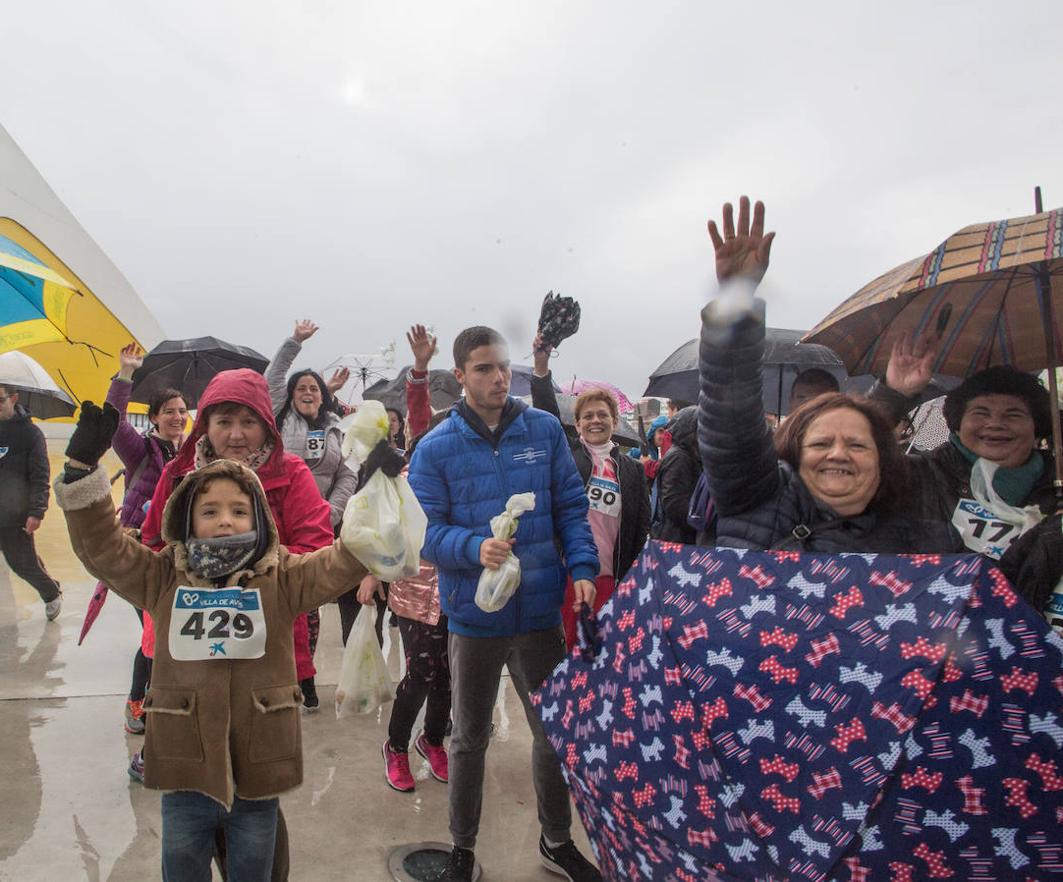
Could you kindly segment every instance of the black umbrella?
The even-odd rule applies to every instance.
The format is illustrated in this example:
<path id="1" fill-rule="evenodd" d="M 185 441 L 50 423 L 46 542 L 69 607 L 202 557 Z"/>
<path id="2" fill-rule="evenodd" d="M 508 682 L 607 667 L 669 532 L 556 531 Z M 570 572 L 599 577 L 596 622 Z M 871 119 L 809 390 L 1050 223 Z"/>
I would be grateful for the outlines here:
<path id="1" fill-rule="evenodd" d="M 0 385 L 19 394 L 18 403 L 33 417 L 40 419 L 71 417 L 77 408 L 74 401 L 58 387 L 47 372 L 38 362 L 18 350 L 0 354 Z"/>
<path id="2" fill-rule="evenodd" d="M 397 410 L 405 416 L 407 410 L 406 403 L 406 378 L 409 368 L 405 366 L 395 379 L 380 379 L 363 391 L 363 400 L 378 400 L 387 407 Z M 461 386 L 451 370 L 430 370 L 428 379 L 431 408 L 436 411 L 450 407 L 461 395 Z"/>
<path id="3" fill-rule="evenodd" d="M 798 374 L 813 367 L 824 370 L 833 375 L 843 386 L 848 375 L 840 358 L 826 346 L 799 343 L 805 331 L 767 328 L 765 343 L 763 395 L 765 411 L 783 415 L 790 411 L 790 387 Z M 697 403 L 699 390 L 698 369 L 698 340 L 691 340 L 673 352 L 650 376 L 644 396 L 675 399 L 690 403 Z"/>
<path id="4" fill-rule="evenodd" d="M 220 372 L 242 368 L 248 368 L 263 373 L 270 360 L 254 350 L 209 336 L 198 338 L 163 341 L 146 355 L 142 366 L 134 372 L 131 399 L 146 404 L 155 392 L 168 387 L 178 389 L 190 409 L 196 408 L 200 396 L 212 378 Z"/>

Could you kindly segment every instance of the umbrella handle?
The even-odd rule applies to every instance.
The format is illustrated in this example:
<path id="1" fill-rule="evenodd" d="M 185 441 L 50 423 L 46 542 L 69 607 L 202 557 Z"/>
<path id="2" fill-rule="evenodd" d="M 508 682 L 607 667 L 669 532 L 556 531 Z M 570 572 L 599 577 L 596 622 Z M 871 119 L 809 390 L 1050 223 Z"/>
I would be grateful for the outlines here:
<path id="1" fill-rule="evenodd" d="M 590 604 L 584 604 L 580 607 L 578 622 L 578 642 L 581 656 L 583 660 L 589 663 L 594 661 L 603 644 L 600 636 L 597 616 Z"/>

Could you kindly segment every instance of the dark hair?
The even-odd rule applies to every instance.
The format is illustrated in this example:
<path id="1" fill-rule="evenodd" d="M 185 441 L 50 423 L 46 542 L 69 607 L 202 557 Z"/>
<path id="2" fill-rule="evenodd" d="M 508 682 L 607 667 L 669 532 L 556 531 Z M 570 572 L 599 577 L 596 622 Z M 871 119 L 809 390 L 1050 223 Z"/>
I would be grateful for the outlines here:
<path id="1" fill-rule="evenodd" d="M 305 369 L 292 373 L 287 380 L 287 390 L 285 402 L 276 415 L 276 422 L 279 429 L 283 425 L 285 418 L 293 411 L 292 402 L 295 389 L 300 379 L 310 375 L 318 385 L 322 398 L 321 406 L 315 419 L 311 420 L 299 414 L 312 428 L 320 428 L 324 422 L 325 415 L 330 412 L 336 412 L 336 404 L 323 379 L 317 372 L 309 369 Z"/>
<path id="2" fill-rule="evenodd" d="M 821 391 L 819 393 L 838 392 L 840 388 L 837 378 L 826 370 L 818 368 L 811 368 L 799 373 L 795 378 L 791 386 L 791 396 L 793 391 L 799 384 L 807 388 Z"/>
<path id="3" fill-rule="evenodd" d="M 474 326 L 461 331 L 457 336 L 453 345 L 454 366 L 462 371 L 471 351 L 482 346 L 501 345 L 506 345 L 506 341 L 497 331 L 485 326 Z"/>
<path id="4" fill-rule="evenodd" d="M 149 421 L 158 415 L 166 403 L 175 398 L 180 398 L 187 408 L 187 402 L 182 392 L 172 387 L 167 387 L 158 390 L 152 394 L 149 400 L 147 414 Z"/>
<path id="5" fill-rule="evenodd" d="M 201 480 L 190 494 L 190 503 L 194 506 L 194 501 L 207 491 L 212 484 L 219 481 L 226 480 L 236 484 L 240 491 L 248 496 L 253 502 L 258 496 L 252 483 L 243 472 L 230 474 L 212 474 Z"/>
<path id="6" fill-rule="evenodd" d="M 396 446 L 401 450 L 405 450 L 406 443 L 405 430 L 405 419 L 402 413 L 397 408 L 391 407 L 385 407 L 386 413 L 390 414 L 393 413 L 398 417 L 399 423 L 399 429 L 395 437 Z M 389 428 L 389 439 L 390 437 L 390 426 Z"/>
<path id="7" fill-rule="evenodd" d="M 1036 377 L 1008 366 L 994 366 L 974 374 L 946 395 L 943 407 L 943 414 L 950 431 L 958 432 L 962 418 L 971 400 L 982 395 L 1007 395 L 1017 397 L 1025 402 L 1034 421 L 1036 438 L 1041 439 L 1049 437 L 1052 432 L 1052 405 L 1049 393 Z"/>
<path id="8" fill-rule="evenodd" d="M 667 406 L 677 412 L 691 405 L 690 403 L 680 399 L 667 399 Z"/>
<path id="9" fill-rule="evenodd" d="M 793 468 L 795 472 L 799 470 L 803 440 L 812 422 L 825 413 L 835 410 L 848 409 L 858 412 L 868 420 L 879 458 L 879 486 L 869 506 L 882 511 L 891 510 L 903 498 L 907 483 L 907 467 L 902 453 L 893 434 L 893 421 L 880 404 L 867 398 L 835 392 L 820 395 L 804 403 L 792 412 L 775 434 L 774 443 L 779 457 Z"/>

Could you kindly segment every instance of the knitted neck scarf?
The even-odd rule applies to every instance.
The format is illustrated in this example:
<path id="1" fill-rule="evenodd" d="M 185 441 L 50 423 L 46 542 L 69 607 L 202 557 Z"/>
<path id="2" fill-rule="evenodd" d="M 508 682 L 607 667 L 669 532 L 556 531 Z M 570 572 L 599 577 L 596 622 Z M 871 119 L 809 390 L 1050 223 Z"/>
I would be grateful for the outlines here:
<path id="1" fill-rule="evenodd" d="M 1009 468 L 998 467 L 993 477 L 993 487 L 1001 498 L 1011 506 L 1022 506 L 1044 471 L 1044 459 L 1037 450 L 1033 450 L 1029 459 L 1023 464 L 1017 467 Z M 957 434 L 953 432 L 950 436 L 950 442 L 972 465 L 980 458 L 962 443 Z"/>
<path id="2" fill-rule="evenodd" d="M 255 555 L 258 544 L 258 534 L 256 530 L 246 533 L 214 538 L 189 538 L 186 542 L 186 547 L 189 570 L 198 577 L 211 580 L 221 579 L 247 567 Z"/>

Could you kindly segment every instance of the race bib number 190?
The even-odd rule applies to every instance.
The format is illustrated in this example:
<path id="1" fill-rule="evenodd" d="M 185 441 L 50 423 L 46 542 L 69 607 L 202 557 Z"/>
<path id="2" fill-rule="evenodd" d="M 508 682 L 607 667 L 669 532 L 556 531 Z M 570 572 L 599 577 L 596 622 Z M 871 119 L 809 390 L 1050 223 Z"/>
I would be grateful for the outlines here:
<path id="1" fill-rule="evenodd" d="M 620 487 L 618 482 L 601 476 L 592 476 L 587 485 L 587 492 L 590 509 L 600 514 L 615 518 L 619 518 L 621 507 Z"/>
<path id="2" fill-rule="evenodd" d="M 238 587 L 216 589 L 179 587 L 175 595 L 169 630 L 169 646 L 172 659 L 182 661 L 192 661 L 222 659 L 256 659 L 265 655 L 266 627 L 259 589 L 244 590 Z"/>

